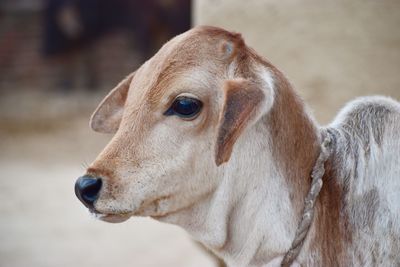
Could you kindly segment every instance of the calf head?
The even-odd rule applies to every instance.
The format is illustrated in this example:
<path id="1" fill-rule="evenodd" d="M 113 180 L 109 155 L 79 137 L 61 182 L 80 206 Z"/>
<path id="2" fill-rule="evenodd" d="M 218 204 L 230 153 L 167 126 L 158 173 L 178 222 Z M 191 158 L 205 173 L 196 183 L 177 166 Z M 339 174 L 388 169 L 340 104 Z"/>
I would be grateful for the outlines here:
<path id="1" fill-rule="evenodd" d="M 272 106 L 273 98 L 272 80 L 268 63 L 263 61 L 245 45 L 240 35 L 211 27 L 198 27 L 174 38 L 162 47 L 158 53 L 116 86 L 102 102 L 92 116 L 90 124 L 95 131 L 115 134 L 110 142 L 88 169 L 86 175 L 76 182 L 76 194 L 86 206 L 102 220 L 113 222 L 123 221 L 133 215 L 163 218 L 183 210 L 193 205 L 216 190 L 233 154 L 241 152 L 238 140 L 244 136 L 247 129 L 255 125 Z"/>

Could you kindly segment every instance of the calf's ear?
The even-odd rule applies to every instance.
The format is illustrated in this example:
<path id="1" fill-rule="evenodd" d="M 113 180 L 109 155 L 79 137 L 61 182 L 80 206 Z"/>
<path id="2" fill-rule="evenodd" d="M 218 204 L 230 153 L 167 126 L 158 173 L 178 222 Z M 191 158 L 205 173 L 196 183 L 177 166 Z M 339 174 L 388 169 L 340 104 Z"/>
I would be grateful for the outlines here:
<path id="1" fill-rule="evenodd" d="M 265 97 L 264 92 L 260 89 L 260 85 L 255 82 L 243 79 L 228 80 L 224 86 L 224 102 L 222 111 L 220 115 L 215 153 L 215 161 L 218 166 L 229 160 L 235 143 L 239 136 L 252 120 L 255 120 Z"/>
<path id="2" fill-rule="evenodd" d="M 130 85 L 135 73 L 133 72 L 123 80 L 114 88 L 110 92 L 102 101 L 96 109 L 92 115 L 90 121 L 90 126 L 94 131 L 102 133 L 114 133 L 118 130 L 121 120 L 124 108 L 125 103 Z"/>

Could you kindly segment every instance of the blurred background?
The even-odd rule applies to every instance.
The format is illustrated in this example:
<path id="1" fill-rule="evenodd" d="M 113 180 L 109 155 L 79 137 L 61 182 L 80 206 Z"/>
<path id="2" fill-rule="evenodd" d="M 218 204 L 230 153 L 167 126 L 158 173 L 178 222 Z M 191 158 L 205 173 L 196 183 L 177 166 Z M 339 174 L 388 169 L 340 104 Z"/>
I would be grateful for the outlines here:
<path id="1" fill-rule="evenodd" d="M 121 0 L 0 0 L 0 266 L 70 266 L 207 267 L 215 266 L 214 261 L 190 239 L 185 232 L 175 227 L 150 220 L 134 218 L 122 224 L 106 224 L 92 219 L 74 196 L 73 187 L 76 178 L 84 172 L 86 164 L 90 163 L 111 137 L 91 132 L 88 126 L 89 116 L 103 96 L 124 77 L 139 66 L 172 37 L 196 25 L 214 25 L 242 33 L 247 43 L 272 62 L 285 73 L 308 104 L 321 124 L 328 123 L 344 103 L 357 96 L 381 94 L 400 99 L 400 0 L 337 0 L 333 1 L 251 0 L 153 0 L 149 1 Z"/>

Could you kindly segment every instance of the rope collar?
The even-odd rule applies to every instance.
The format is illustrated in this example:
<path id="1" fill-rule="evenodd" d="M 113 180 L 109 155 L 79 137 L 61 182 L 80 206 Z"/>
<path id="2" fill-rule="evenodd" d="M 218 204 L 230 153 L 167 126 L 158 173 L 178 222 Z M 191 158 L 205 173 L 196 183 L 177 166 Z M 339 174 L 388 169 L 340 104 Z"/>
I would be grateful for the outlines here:
<path id="1" fill-rule="evenodd" d="M 325 137 L 321 145 L 321 151 L 312 171 L 311 176 L 312 180 L 310 189 L 305 199 L 303 214 L 297 229 L 295 237 L 290 248 L 282 260 L 281 267 L 290 267 L 291 265 L 299 255 L 305 239 L 306 238 L 312 223 L 314 215 L 314 208 L 316 200 L 319 194 L 323 184 L 322 178 L 325 172 L 325 163 L 331 154 L 332 150 L 331 146 L 332 142 L 329 132 L 324 132 L 321 134 Z"/>

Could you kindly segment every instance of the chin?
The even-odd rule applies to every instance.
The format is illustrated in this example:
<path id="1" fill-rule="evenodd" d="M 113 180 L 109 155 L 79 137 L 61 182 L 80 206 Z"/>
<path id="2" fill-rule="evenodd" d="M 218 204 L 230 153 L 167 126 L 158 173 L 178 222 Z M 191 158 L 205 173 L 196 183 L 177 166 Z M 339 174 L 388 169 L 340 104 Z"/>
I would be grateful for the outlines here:
<path id="1" fill-rule="evenodd" d="M 121 223 L 128 220 L 131 216 L 132 215 L 124 214 L 106 214 L 96 213 L 92 213 L 93 216 L 97 219 L 105 222 L 112 223 Z"/>

